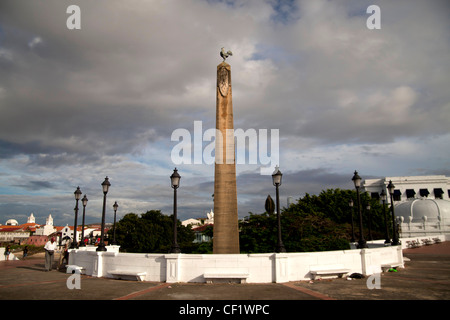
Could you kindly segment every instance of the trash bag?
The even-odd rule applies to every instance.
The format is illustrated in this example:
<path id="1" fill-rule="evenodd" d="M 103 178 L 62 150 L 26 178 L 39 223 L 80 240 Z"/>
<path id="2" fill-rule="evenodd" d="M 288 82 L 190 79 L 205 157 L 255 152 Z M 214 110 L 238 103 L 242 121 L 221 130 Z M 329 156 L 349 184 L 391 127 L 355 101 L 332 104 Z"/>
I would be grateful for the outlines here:
<path id="1" fill-rule="evenodd" d="M 362 274 L 358 273 L 352 273 L 349 277 L 349 278 L 356 279 L 362 279 L 366 277 Z"/>

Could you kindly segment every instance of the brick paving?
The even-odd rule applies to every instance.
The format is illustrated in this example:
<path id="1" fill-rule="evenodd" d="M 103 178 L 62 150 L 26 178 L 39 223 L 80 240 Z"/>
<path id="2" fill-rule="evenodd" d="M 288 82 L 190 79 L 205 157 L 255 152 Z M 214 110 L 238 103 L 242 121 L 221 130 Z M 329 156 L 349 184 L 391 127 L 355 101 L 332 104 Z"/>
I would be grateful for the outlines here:
<path id="1" fill-rule="evenodd" d="M 384 272 L 378 279 L 378 286 L 370 290 L 367 285 L 369 279 L 338 279 L 307 281 L 298 281 L 281 284 L 274 283 L 264 284 L 226 284 L 180 283 L 172 284 L 152 282 L 125 281 L 106 278 L 98 278 L 82 275 L 80 282 L 80 289 L 68 289 L 67 282 L 70 274 L 57 271 L 44 272 L 44 258 L 31 256 L 24 260 L 0 261 L 0 303 L 7 301 L 17 301 L 28 300 L 27 304 L 32 301 L 47 301 L 58 300 L 91 302 L 121 300 L 136 301 L 151 301 L 151 307 L 167 307 L 176 314 L 184 305 L 199 306 L 203 303 L 213 303 L 220 306 L 216 313 L 216 319 L 219 314 L 223 316 L 225 311 L 221 308 L 232 303 L 252 303 L 269 304 L 273 313 L 297 307 L 299 301 L 305 301 L 309 305 L 315 301 L 328 300 L 350 301 L 354 300 L 413 301 L 443 301 L 450 300 L 450 241 L 414 249 L 404 249 L 404 256 L 409 259 L 405 266 L 397 272 Z M 376 284 L 374 277 L 370 283 Z"/>

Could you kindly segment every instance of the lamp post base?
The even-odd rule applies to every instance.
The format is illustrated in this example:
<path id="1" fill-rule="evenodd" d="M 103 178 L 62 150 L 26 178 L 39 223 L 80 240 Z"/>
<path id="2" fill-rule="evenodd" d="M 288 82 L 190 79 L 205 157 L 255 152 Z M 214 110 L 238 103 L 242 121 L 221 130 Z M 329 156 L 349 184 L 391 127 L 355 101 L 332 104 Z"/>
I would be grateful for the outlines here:
<path id="1" fill-rule="evenodd" d="M 284 244 L 277 244 L 276 251 L 276 253 L 285 253 L 286 251 Z"/>
<path id="2" fill-rule="evenodd" d="M 367 241 L 361 240 L 359 241 L 358 242 L 357 249 L 361 249 L 368 248 L 368 246 L 366 242 Z"/>
<path id="3" fill-rule="evenodd" d="M 181 251 L 180 247 L 176 244 L 177 245 L 172 246 L 171 251 L 171 253 L 181 253 Z"/>
<path id="4" fill-rule="evenodd" d="M 106 252 L 107 250 L 104 243 L 100 243 L 98 246 L 98 249 L 97 247 L 96 251 L 100 251 L 101 253 L 101 251 Z"/>

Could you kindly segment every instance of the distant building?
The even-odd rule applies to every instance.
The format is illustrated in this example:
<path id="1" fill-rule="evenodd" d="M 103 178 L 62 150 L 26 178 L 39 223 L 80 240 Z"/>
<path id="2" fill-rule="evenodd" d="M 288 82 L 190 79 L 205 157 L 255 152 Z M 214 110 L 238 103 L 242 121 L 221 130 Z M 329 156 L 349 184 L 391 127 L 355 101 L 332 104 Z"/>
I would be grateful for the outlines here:
<path id="1" fill-rule="evenodd" d="M 441 199 L 411 199 L 413 200 L 403 202 L 395 206 L 395 214 L 399 221 L 401 235 L 408 238 L 412 237 L 429 236 L 434 236 L 444 234 L 450 235 L 450 201 Z"/>
<path id="2" fill-rule="evenodd" d="M 40 246 L 44 246 L 48 240 L 48 236 L 42 235 L 33 235 L 28 238 L 27 239 L 25 243 L 28 245 Z"/>
<path id="3" fill-rule="evenodd" d="M 204 231 L 210 226 L 214 226 L 211 224 L 204 224 L 204 225 L 193 227 L 192 229 L 194 232 L 195 236 L 194 243 L 208 242 L 211 241 L 211 237 L 208 236 L 204 234 Z"/>
<path id="4" fill-rule="evenodd" d="M 34 222 L 34 217 L 32 213 L 27 221 L 27 223 L 19 225 L 16 219 L 10 219 L 6 221 L 5 225 L 0 226 L 0 242 L 13 242 L 21 244 L 34 232 L 39 225 Z"/>
<path id="5" fill-rule="evenodd" d="M 63 227 L 59 230 L 61 238 L 63 244 L 67 241 L 72 241 L 74 234 L 74 226 L 70 226 L 66 225 L 67 226 Z M 94 238 L 100 235 L 101 233 L 101 229 L 96 226 L 91 227 L 89 226 L 84 228 L 84 237 L 87 238 Z M 83 233 L 82 230 L 82 226 L 77 226 L 77 242 L 81 242 Z M 108 230 L 109 229 L 105 229 L 105 235 Z"/>
<path id="6" fill-rule="evenodd" d="M 10 219 L 6 221 L 5 225 L 8 226 L 18 226 L 19 224 L 17 220 L 14 219 Z"/>
<path id="7" fill-rule="evenodd" d="M 33 214 L 34 213 L 31 213 L 27 220 L 27 223 L 35 223 L 35 218 Z"/>
<path id="8" fill-rule="evenodd" d="M 185 226 L 191 225 L 192 227 L 197 226 L 198 226 L 202 225 L 202 221 L 198 219 L 195 219 L 192 218 L 182 221 L 182 225 Z"/>
<path id="9" fill-rule="evenodd" d="M 182 221 L 182 225 L 185 226 L 191 225 L 192 229 L 193 230 L 195 234 L 195 238 L 194 243 L 207 242 L 211 240 L 212 239 L 208 236 L 204 235 L 203 233 L 206 229 L 209 226 L 213 226 L 214 224 L 214 213 L 212 209 L 206 214 L 207 218 L 205 219 L 206 218 L 193 219 L 189 219 Z"/>
<path id="10" fill-rule="evenodd" d="M 433 175 L 429 176 L 417 176 L 387 177 L 380 179 L 369 179 L 362 182 L 362 191 L 367 192 L 373 198 L 379 199 L 382 189 L 387 195 L 387 203 L 391 203 L 387 188 L 390 180 L 394 184 L 395 188 L 393 196 L 394 206 L 394 212 L 399 226 L 399 230 L 401 237 L 408 237 L 433 236 L 443 234 L 450 234 L 450 178 L 443 175 Z"/>
<path id="11" fill-rule="evenodd" d="M 387 177 L 379 179 L 368 179 L 362 182 L 362 191 L 368 193 L 373 198 L 379 198 L 381 191 L 384 190 L 387 194 L 387 186 L 391 180 L 395 187 L 394 196 L 393 194 L 394 205 L 408 200 L 419 199 L 437 199 L 450 200 L 450 178 L 443 175 L 431 175 L 429 176 L 411 176 L 391 177 Z M 390 203 L 390 198 L 388 194 L 387 203 Z"/>
<path id="12" fill-rule="evenodd" d="M 214 224 L 214 213 L 212 209 L 206 214 L 207 218 L 206 219 L 204 218 L 193 219 L 193 218 L 188 219 L 181 222 L 183 226 L 186 226 L 191 225 L 192 227 L 196 226 L 200 226 L 208 224 Z"/>
<path id="13" fill-rule="evenodd" d="M 42 235 L 47 236 L 57 231 L 55 227 L 53 225 L 53 219 L 50 213 L 46 220 L 46 224 L 41 226 L 40 227 L 36 229 L 35 235 Z"/>

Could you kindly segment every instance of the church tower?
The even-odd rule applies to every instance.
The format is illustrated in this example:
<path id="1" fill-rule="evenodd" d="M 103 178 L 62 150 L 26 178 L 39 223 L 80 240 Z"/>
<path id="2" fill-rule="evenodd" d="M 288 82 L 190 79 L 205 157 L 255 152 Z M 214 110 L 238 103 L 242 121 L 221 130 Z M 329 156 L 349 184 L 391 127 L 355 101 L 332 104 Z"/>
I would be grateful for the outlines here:
<path id="1" fill-rule="evenodd" d="M 31 213 L 27 220 L 27 223 L 35 223 L 35 218 L 33 214 L 34 213 Z"/>
<path id="2" fill-rule="evenodd" d="M 48 217 L 46 220 L 46 225 L 53 226 L 53 219 L 50 213 Z"/>

